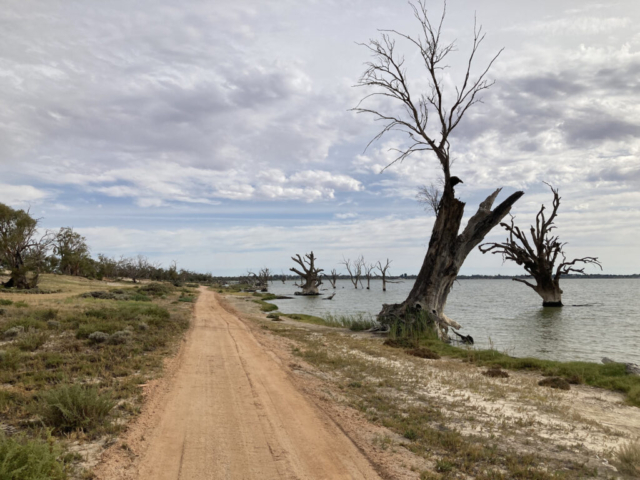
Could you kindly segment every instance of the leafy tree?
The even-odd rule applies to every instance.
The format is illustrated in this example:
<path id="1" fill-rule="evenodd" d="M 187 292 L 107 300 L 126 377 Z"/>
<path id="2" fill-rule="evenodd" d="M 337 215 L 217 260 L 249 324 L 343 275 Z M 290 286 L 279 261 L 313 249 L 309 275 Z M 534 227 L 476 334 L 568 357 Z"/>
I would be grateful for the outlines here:
<path id="1" fill-rule="evenodd" d="M 59 256 L 58 270 L 63 274 L 77 276 L 82 275 L 86 275 L 90 269 L 91 265 L 90 251 L 85 238 L 76 232 L 70 227 L 64 227 L 59 230 L 55 237 L 54 244 L 54 253 Z"/>
<path id="2" fill-rule="evenodd" d="M 0 202 L 0 265 L 10 271 L 10 280 L 3 285 L 8 288 L 13 287 L 20 289 L 28 289 L 37 287 L 39 274 L 46 262 L 46 256 L 52 241 L 52 236 L 48 233 L 42 236 L 38 236 L 38 228 L 39 220 L 32 217 L 28 211 L 14 209 Z M 27 277 L 31 273 L 31 279 Z"/>

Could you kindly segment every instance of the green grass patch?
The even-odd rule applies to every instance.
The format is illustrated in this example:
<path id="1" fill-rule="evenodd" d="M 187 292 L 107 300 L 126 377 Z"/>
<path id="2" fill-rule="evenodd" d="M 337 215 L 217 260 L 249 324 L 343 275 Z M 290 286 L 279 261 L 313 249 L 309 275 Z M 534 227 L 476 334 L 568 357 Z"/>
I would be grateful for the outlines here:
<path id="1" fill-rule="evenodd" d="M 0 305 L 3 306 L 9 306 L 13 304 L 13 301 L 9 299 L 0 299 Z"/>
<path id="2" fill-rule="evenodd" d="M 38 439 L 28 439 L 24 436 L 8 437 L 0 431 L 0 479 L 5 480 L 67 480 L 67 469 L 60 459 L 63 452 L 61 448 L 54 443 Z"/>
<path id="3" fill-rule="evenodd" d="M 102 394 L 94 387 L 87 387 L 79 385 L 69 385 L 55 388 L 40 395 L 40 399 L 34 408 L 34 413 L 38 414 L 44 424 L 59 432 L 69 432 L 77 430 L 86 431 L 92 430 L 105 424 L 109 414 L 116 404 L 109 394 Z"/>
<path id="4" fill-rule="evenodd" d="M 49 337 L 49 333 L 42 331 L 36 331 L 32 330 L 19 337 L 15 344 L 19 349 L 23 351 L 32 352 L 36 350 L 46 343 Z"/>
<path id="5" fill-rule="evenodd" d="M 338 315 L 328 314 L 324 316 L 325 325 L 330 326 L 346 328 L 352 331 L 362 331 L 370 329 L 379 323 L 370 315 L 360 313 L 353 315 Z"/>

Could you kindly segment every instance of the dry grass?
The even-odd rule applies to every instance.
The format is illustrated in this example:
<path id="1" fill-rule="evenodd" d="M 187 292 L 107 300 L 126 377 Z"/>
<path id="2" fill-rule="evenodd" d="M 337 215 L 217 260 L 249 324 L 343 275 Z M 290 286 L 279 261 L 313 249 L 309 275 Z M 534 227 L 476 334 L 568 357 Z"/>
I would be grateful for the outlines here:
<path id="1" fill-rule="evenodd" d="M 62 445 L 70 435 L 82 442 L 98 441 L 100 437 L 116 435 L 127 421 L 138 412 L 143 399 L 140 386 L 161 373 L 164 358 L 174 350 L 177 341 L 188 327 L 195 291 L 187 288 L 180 290 L 174 288 L 93 281 L 74 277 L 43 275 L 41 289 L 57 293 L 39 294 L 0 291 L 1 310 L 0 321 L 0 426 L 17 431 L 35 440 L 42 437 L 43 426 L 54 430 L 50 442 Z M 116 291 L 118 298 L 137 299 L 125 301 L 82 298 L 81 294 L 93 291 Z M 87 338 L 94 332 L 104 332 L 112 341 L 96 344 Z M 24 329 L 22 333 L 10 338 L 1 334 L 12 327 Z"/>
<path id="2" fill-rule="evenodd" d="M 628 475 L 634 476 L 635 479 L 640 477 L 640 441 L 633 441 L 635 442 L 630 442 L 622 446 L 616 451 L 615 460 L 620 471 Z"/>

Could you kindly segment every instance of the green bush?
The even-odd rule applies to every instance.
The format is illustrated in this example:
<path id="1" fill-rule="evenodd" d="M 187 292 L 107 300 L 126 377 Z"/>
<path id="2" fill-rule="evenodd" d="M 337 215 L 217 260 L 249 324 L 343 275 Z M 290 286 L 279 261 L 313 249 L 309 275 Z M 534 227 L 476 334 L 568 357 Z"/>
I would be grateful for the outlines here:
<path id="1" fill-rule="evenodd" d="M 18 308 L 27 308 L 29 305 L 24 301 L 19 301 L 14 303 L 14 306 Z"/>
<path id="2" fill-rule="evenodd" d="M 33 352 L 45 344 L 49 337 L 49 335 L 47 332 L 35 331 L 31 331 L 23 335 L 22 335 L 16 343 L 16 345 L 20 350 Z"/>
<path id="3" fill-rule="evenodd" d="M 13 301 L 9 299 L 0 299 L 0 305 L 4 306 L 8 306 L 13 304 Z"/>
<path id="4" fill-rule="evenodd" d="M 77 385 L 67 385 L 43 393 L 40 397 L 40 401 L 36 404 L 35 411 L 40 417 L 44 424 L 59 432 L 70 432 L 76 430 L 87 431 L 99 426 L 107 420 L 109 414 L 116 404 L 110 396 L 100 394 L 96 388 Z"/>
<path id="5" fill-rule="evenodd" d="M 169 284 L 153 282 L 140 287 L 137 291 L 142 292 L 152 296 L 159 297 L 163 295 L 167 295 L 171 294 L 174 290 L 173 286 Z"/>
<path id="6" fill-rule="evenodd" d="M 62 449 L 54 443 L 38 440 L 30 440 L 23 437 L 7 438 L 4 433 L 0 431 L 0 480 L 63 480 L 67 478 L 66 468 L 59 458 L 62 453 Z"/>

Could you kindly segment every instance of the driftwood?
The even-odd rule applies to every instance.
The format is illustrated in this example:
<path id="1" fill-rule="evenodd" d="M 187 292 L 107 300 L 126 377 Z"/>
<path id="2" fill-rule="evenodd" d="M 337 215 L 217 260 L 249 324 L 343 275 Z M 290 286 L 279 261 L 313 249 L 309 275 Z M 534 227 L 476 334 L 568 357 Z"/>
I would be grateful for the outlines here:
<path id="1" fill-rule="evenodd" d="M 602 268 L 600 263 L 596 257 L 585 257 L 568 261 L 563 250 L 566 243 L 561 243 L 558 236 L 554 236 L 550 232 L 556 228 L 554 223 L 560 204 L 560 199 L 558 190 L 549 185 L 553 195 L 553 205 L 551 213 L 547 219 L 545 215 L 545 206 L 542 205 L 536 217 L 535 227 L 530 225 L 530 241 L 527 237 L 526 232 L 521 230 L 514 222 L 515 218 L 511 216 L 510 224 L 504 223 L 499 224 L 507 231 L 509 236 L 504 243 L 489 243 L 478 246 L 482 253 L 502 254 L 504 260 L 512 261 L 524 267 L 527 272 L 535 278 L 535 285 L 523 279 L 516 278 L 512 280 L 525 284 L 534 290 L 543 299 L 543 306 L 550 307 L 562 307 L 562 290 L 560 286 L 560 277 L 571 272 L 584 274 L 584 268 L 578 268 L 575 264 L 594 264 Z M 555 267 L 560 256 L 563 260 Z"/>

